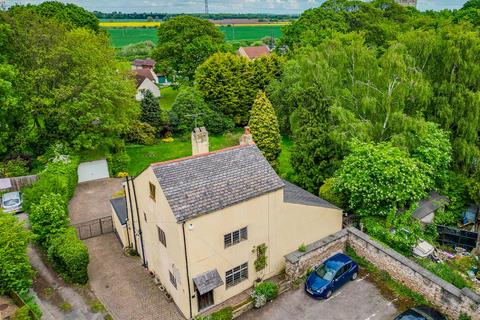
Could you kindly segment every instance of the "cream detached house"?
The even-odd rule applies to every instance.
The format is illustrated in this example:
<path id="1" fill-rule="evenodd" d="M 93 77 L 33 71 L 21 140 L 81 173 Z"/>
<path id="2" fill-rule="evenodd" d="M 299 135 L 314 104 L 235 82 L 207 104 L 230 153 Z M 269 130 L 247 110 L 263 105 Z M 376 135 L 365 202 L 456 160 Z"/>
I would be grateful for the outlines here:
<path id="1" fill-rule="evenodd" d="M 132 246 L 140 255 L 145 265 L 165 287 L 185 317 L 190 318 L 250 288 L 257 279 L 267 279 L 280 273 L 284 268 L 284 255 L 296 250 L 302 244 L 307 244 L 339 231 L 342 227 L 342 211 L 333 205 L 278 177 L 247 132 L 242 138 L 244 145 L 211 152 L 195 154 L 190 157 L 152 164 L 134 179 L 127 179 L 125 185 L 127 217 L 114 213 L 115 226 L 124 246 Z M 208 135 L 203 128 L 192 133 L 193 151 L 208 151 Z M 254 265 L 258 253 L 256 247 L 266 245 L 267 264 L 264 270 L 257 272 Z"/>

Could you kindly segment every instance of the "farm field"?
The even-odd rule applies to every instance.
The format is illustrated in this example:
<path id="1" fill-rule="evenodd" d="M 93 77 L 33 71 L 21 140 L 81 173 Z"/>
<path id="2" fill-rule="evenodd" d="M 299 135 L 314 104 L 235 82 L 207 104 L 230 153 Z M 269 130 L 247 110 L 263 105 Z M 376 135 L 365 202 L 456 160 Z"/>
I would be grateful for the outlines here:
<path id="1" fill-rule="evenodd" d="M 237 41 L 242 40 L 255 41 L 267 36 L 273 36 L 277 38 L 282 35 L 281 29 L 282 25 L 272 25 L 238 26 L 222 26 L 218 28 L 225 34 L 225 39 L 228 41 Z M 106 28 L 111 38 L 112 45 L 117 48 L 136 43 L 149 40 L 157 43 L 157 28 L 127 28 Z"/>
<path id="2" fill-rule="evenodd" d="M 162 23 L 159 21 L 151 21 L 133 20 L 125 19 L 127 20 L 111 21 L 101 21 L 100 24 L 101 27 L 109 28 L 114 27 L 157 27 Z M 290 22 L 282 22 L 264 23 L 258 22 L 260 23 L 253 23 L 237 24 L 236 26 L 279 26 L 286 25 Z M 218 26 L 223 26 L 223 24 L 215 24 Z"/>

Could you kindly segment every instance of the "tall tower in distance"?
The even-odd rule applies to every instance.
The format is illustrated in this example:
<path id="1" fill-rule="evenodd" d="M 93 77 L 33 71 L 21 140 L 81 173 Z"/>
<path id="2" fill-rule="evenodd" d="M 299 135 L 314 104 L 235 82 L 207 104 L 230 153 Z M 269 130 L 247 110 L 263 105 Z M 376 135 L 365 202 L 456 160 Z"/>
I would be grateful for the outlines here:
<path id="1" fill-rule="evenodd" d="M 207 14 L 209 14 L 208 1 L 209 0 L 205 0 L 205 14 L 209 15 Z"/>
<path id="2" fill-rule="evenodd" d="M 417 0 L 395 0 L 395 2 L 403 6 L 408 6 L 415 7 L 416 9 L 417 4 Z"/>

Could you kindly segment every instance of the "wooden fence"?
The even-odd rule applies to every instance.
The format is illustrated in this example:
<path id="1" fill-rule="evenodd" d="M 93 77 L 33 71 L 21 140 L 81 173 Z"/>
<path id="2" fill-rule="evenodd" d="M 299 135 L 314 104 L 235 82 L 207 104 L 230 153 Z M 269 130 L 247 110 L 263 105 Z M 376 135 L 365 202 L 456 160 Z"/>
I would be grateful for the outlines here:
<path id="1" fill-rule="evenodd" d="M 11 188 L 9 189 L 12 191 L 18 191 L 23 187 L 27 187 L 32 185 L 38 180 L 38 176 L 36 175 L 27 175 L 29 176 L 24 176 L 8 178 L 6 179 L 10 179 Z"/>

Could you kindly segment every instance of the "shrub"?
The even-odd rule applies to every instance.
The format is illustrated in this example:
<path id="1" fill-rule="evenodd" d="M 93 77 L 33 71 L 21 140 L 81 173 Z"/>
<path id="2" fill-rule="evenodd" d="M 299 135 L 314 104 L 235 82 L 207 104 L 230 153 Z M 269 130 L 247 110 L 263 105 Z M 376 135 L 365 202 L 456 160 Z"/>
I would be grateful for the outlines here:
<path id="1" fill-rule="evenodd" d="M 59 233 L 63 233 L 70 223 L 67 211 L 67 206 L 65 201 L 60 194 L 53 193 L 49 193 L 43 195 L 38 203 L 32 205 L 29 217 L 32 231 L 36 236 L 39 243 L 47 248 L 46 244 L 50 237 L 54 237 Z"/>
<path id="2" fill-rule="evenodd" d="M 128 172 L 122 172 L 124 171 L 120 172 L 117 174 L 118 179 L 119 178 L 124 178 L 128 176 Z"/>
<path id="3" fill-rule="evenodd" d="M 30 315 L 30 308 L 26 305 L 24 305 L 24 306 L 18 309 L 15 313 L 13 317 L 13 320 L 30 320 L 32 319 Z"/>
<path id="4" fill-rule="evenodd" d="M 345 201 L 341 195 L 337 193 L 333 190 L 333 187 L 335 180 L 334 178 L 330 178 L 325 180 L 324 184 L 320 187 L 319 192 L 320 197 L 329 202 L 341 208 L 344 207 Z"/>
<path id="5" fill-rule="evenodd" d="M 267 301 L 270 301 L 274 299 L 278 296 L 278 286 L 276 283 L 270 282 L 262 282 L 255 287 L 255 291 L 256 295 L 263 295 L 266 297 Z"/>
<path id="6" fill-rule="evenodd" d="M 128 165 L 130 162 L 130 158 L 128 154 L 124 151 L 121 151 L 115 154 L 111 155 L 110 154 L 107 158 L 109 164 L 109 168 L 113 176 L 119 173 L 120 172 L 126 172 L 127 170 Z"/>
<path id="7" fill-rule="evenodd" d="M 7 161 L 4 163 L 0 164 L 0 177 L 15 177 L 27 175 L 29 173 L 28 162 L 25 160 L 21 158 L 17 158 L 12 160 Z"/>
<path id="8" fill-rule="evenodd" d="M 134 121 L 129 128 L 128 132 L 126 134 L 125 138 L 126 142 L 139 144 L 146 145 L 153 145 L 155 142 L 155 136 L 157 131 L 158 130 L 151 125 L 145 122 L 138 121 Z"/>
<path id="9" fill-rule="evenodd" d="M 51 239 L 49 248 L 48 249 L 48 257 L 52 264 L 55 270 L 63 275 L 67 281 L 82 284 L 88 283 L 88 274 L 87 270 L 89 261 L 88 249 L 82 241 L 78 239 L 76 231 L 74 228 L 68 228 L 65 232 Z"/>
<path id="10" fill-rule="evenodd" d="M 464 313 L 461 313 L 459 319 L 460 320 L 471 320 L 471 317 L 468 315 Z"/>

